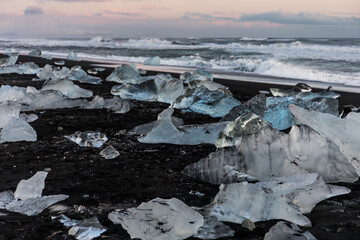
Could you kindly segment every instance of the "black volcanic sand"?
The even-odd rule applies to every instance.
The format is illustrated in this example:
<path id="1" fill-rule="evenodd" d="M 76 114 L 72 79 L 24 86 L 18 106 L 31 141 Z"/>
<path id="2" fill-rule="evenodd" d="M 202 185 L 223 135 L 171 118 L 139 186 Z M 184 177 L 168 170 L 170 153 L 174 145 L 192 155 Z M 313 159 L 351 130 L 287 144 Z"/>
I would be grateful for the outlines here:
<path id="1" fill-rule="evenodd" d="M 95 215 L 108 230 L 98 239 L 131 239 L 126 231 L 119 225 L 114 225 L 106 217 L 113 210 L 136 206 L 157 197 L 164 198 L 176 197 L 190 206 L 202 206 L 210 203 L 218 191 L 218 186 L 192 179 L 181 174 L 184 167 L 199 160 L 215 150 L 213 145 L 181 146 L 166 144 L 143 144 L 138 142 L 135 136 L 130 136 L 125 133 L 136 126 L 156 120 L 158 113 L 167 108 L 168 104 L 131 101 L 138 105 L 125 114 L 116 114 L 103 110 L 65 109 L 34 112 L 40 117 L 30 125 L 36 130 L 39 139 L 35 142 L 0 143 L 0 191 L 10 190 L 14 191 L 18 182 L 22 179 L 28 179 L 38 171 L 51 168 L 47 178 L 43 195 L 66 194 L 70 196 L 67 200 L 58 204 L 70 207 L 63 213 L 68 217 L 79 220 Z M 349 188 L 353 191 L 347 195 L 333 198 L 320 202 L 308 216 L 314 227 L 301 229 L 309 231 L 318 239 L 360 239 L 360 181 L 352 184 L 338 184 Z M 50 208 L 37 216 L 32 217 L 0 210 L 0 239 L 75 239 L 67 235 L 68 228 L 63 227 L 60 223 L 51 220 L 51 216 L 59 215 Z M 65 135 L 87 130 L 104 132 L 109 139 L 101 149 L 80 146 L 64 138 Z M 256 222 L 256 230 L 251 232 L 235 224 L 229 224 L 236 232 L 234 237 L 225 239 L 262 239 L 265 234 L 277 221 Z M 35 75 L 0 74 L 0 85 L 33 86 L 41 89 L 42 82 L 30 81 Z M 176 111 L 174 115 L 183 118 L 186 124 L 214 122 L 218 120 L 198 114 L 184 113 Z M 104 82 L 100 85 L 76 84 L 106 98 L 111 98 L 110 89 L 115 83 Z M 120 152 L 120 156 L 111 160 L 104 159 L 98 154 L 102 149 L 111 144 Z M 244 101 L 251 97 L 248 90 L 231 82 L 231 88 L 236 98 Z M 47 63 L 53 64 L 54 60 L 21 56 L 18 62 L 34 61 L 41 67 Z M 66 66 L 80 65 L 86 70 L 92 67 L 89 62 L 66 61 Z M 108 68 L 104 72 L 97 74 L 103 79 L 111 73 L 112 69 Z M 188 194 L 192 190 L 206 194 L 203 198 Z M 249 89 L 257 89 L 256 84 L 249 83 Z M 358 96 L 350 94 L 350 100 Z M 342 102 L 342 104 L 350 104 L 353 102 Z"/>

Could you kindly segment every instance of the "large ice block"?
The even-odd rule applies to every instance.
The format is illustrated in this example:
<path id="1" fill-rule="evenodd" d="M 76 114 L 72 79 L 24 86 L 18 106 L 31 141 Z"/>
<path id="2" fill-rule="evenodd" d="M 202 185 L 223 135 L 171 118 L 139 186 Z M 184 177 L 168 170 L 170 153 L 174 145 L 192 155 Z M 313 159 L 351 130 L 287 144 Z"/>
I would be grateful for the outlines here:
<path id="1" fill-rule="evenodd" d="M 35 175 L 30 178 L 26 180 L 21 180 L 18 184 L 15 192 L 14 193 L 14 198 L 23 200 L 31 198 L 36 198 L 41 197 L 43 189 L 44 189 L 45 185 L 45 180 L 47 176 L 48 172 L 40 171 L 38 171 Z"/>
<path id="2" fill-rule="evenodd" d="M 73 83 L 72 81 L 66 80 L 54 80 L 52 81 L 48 81 L 42 88 L 42 90 L 56 90 L 60 92 L 64 95 L 72 99 L 79 98 L 87 98 L 92 96 L 93 95 L 92 91 L 81 88 Z"/>
<path id="3" fill-rule="evenodd" d="M 34 129 L 25 121 L 20 119 L 12 118 L 12 119 L 8 121 L 6 125 L 3 128 L 0 133 L 0 143 L 5 142 L 9 142 L 28 141 L 36 141 L 37 139 L 37 135 Z"/>
<path id="4" fill-rule="evenodd" d="M 300 229 L 296 224 L 292 223 L 286 223 L 282 221 L 281 221 L 277 223 L 277 224 L 270 228 L 270 229 L 265 235 L 264 240 L 316 240 L 316 239 L 312 234 L 307 231 L 306 232 Z"/>

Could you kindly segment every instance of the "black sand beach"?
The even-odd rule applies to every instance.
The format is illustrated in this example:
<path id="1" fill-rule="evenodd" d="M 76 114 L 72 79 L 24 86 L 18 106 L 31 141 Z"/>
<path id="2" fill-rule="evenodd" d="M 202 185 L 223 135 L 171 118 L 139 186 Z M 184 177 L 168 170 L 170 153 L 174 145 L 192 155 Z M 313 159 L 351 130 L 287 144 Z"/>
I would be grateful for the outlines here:
<path id="1" fill-rule="evenodd" d="M 59 203 L 68 207 L 64 212 L 67 217 L 80 220 L 93 215 L 108 229 L 99 239 L 131 239 L 126 231 L 119 225 L 112 224 L 106 217 L 113 210 L 129 207 L 133 207 L 157 197 L 166 198 L 176 197 L 190 206 L 201 206 L 209 204 L 218 191 L 218 186 L 195 180 L 181 174 L 184 167 L 206 156 L 216 148 L 210 145 L 182 146 L 163 144 L 143 144 L 138 142 L 135 136 L 126 135 L 127 131 L 139 125 L 156 120 L 158 113 L 167 108 L 168 104 L 132 101 L 136 105 L 127 114 L 116 114 L 103 110 L 68 109 L 50 110 L 43 112 L 35 112 L 40 118 L 31 124 L 37 133 L 39 139 L 35 142 L 0 143 L 0 191 L 15 190 L 17 183 L 22 179 L 28 179 L 37 171 L 50 168 L 43 195 L 66 194 L 70 196 L 66 201 Z M 350 188 L 352 192 L 346 195 L 329 199 L 319 203 L 308 216 L 314 226 L 302 229 L 310 232 L 318 239 L 360 239 L 360 180 L 352 184 L 337 184 Z M 49 208 L 35 218 L 0 210 L 0 239 L 74 239 L 67 235 L 67 229 L 61 224 L 51 220 L 51 216 L 58 215 Z M 214 80 L 228 86 L 236 98 L 242 101 L 248 100 L 260 90 L 267 90 L 271 87 L 285 87 L 280 85 L 233 81 L 222 79 Z M 110 139 L 101 149 L 81 147 L 63 137 L 66 135 L 86 130 L 103 132 Z M 235 224 L 227 224 L 237 232 L 234 237 L 225 239 L 262 239 L 266 232 L 278 221 L 256 222 L 256 229 L 251 232 Z M 34 75 L 0 74 L 0 85 L 6 85 L 41 88 L 42 82 L 31 81 Z M 110 90 L 114 83 L 104 82 L 100 85 L 93 85 L 77 83 L 80 87 L 91 90 L 97 95 L 107 98 L 111 98 Z M 175 116 L 180 117 L 188 124 L 214 122 L 218 120 L 200 115 L 176 111 Z M 348 92 L 341 92 L 340 106 L 351 104 L 356 106 L 360 106 L 360 94 Z M 112 160 L 106 160 L 99 155 L 100 150 L 111 144 L 120 152 L 120 156 Z M 18 62 L 33 61 L 42 67 L 47 63 L 52 64 L 59 59 L 49 60 L 20 55 Z M 65 60 L 67 68 L 78 64 L 85 70 L 93 67 L 90 62 L 83 61 L 79 62 Z M 113 71 L 110 67 L 97 75 L 104 79 Z M 188 193 L 192 190 L 206 194 L 203 198 Z"/>

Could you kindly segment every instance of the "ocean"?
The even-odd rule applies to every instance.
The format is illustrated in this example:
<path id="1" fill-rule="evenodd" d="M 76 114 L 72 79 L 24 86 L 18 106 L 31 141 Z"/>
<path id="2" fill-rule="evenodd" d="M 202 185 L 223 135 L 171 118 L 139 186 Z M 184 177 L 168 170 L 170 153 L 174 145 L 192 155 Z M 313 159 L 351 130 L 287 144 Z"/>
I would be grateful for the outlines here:
<path id="1" fill-rule="evenodd" d="M 326 38 L 251 38 L 247 37 L 235 38 L 143 38 L 136 39 L 122 38 L 106 39 L 101 37 L 94 38 L 54 39 L 0 39 L 0 52 L 17 51 L 25 54 L 39 48 L 44 54 L 61 56 L 66 57 L 71 51 L 75 51 L 80 58 L 90 58 L 100 60 L 125 61 L 129 62 L 142 63 L 150 57 L 159 56 L 161 65 L 214 69 L 234 73 L 239 72 L 314 81 L 351 86 L 360 86 L 360 39 L 352 39 L 344 38 L 340 39 Z"/>

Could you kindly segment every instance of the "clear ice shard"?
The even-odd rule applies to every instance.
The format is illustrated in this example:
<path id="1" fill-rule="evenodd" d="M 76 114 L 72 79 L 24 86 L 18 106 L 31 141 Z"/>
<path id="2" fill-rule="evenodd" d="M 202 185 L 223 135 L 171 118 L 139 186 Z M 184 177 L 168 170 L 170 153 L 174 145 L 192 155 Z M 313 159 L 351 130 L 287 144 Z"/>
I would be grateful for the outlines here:
<path id="1" fill-rule="evenodd" d="M 81 67 L 77 66 L 73 67 L 72 66 L 71 70 L 68 75 L 69 75 L 69 79 L 73 81 L 78 81 L 83 83 L 94 84 L 96 85 L 101 83 L 102 81 L 102 79 L 101 78 L 88 75 Z"/>
<path id="2" fill-rule="evenodd" d="M 14 66 L 17 61 L 19 53 L 15 52 L 13 52 L 9 54 L 7 55 L 9 56 L 0 58 L 0 67 L 6 66 L 4 67 L 10 66 Z"/>
<path id="3" fill-rule="evenodd" d="M 27 55 L 32 56 L 37 56 L 35 57 L 41 56 L 41 50 L 37 49 L 35 50 L 34 50 L 28 53 L 30 54 Z"/>
<path id="4" fill-rule="evenodd" d="M 48 81 L 42 88 L 42 90 L 56 90 L 60 92 L 64 95 L 72 99 L 79 98 L 87 98 L 92 96 L 93 95 L 92 91 L 80 88 L 79 86 L 75 85 L 72 81 L 66 80 L 57 80 L 53 81 Z"/>
<path id="5" fill-rule="evenodd" d="M 155 77 L 154 81 L 156 85 L 157 89 L 156 97 L 157 101 L 171 104 L 177 97 L 181 96 L 184 92 L 184 90 L 183 81 L 172 77 L 171 75 L 167 74 L 168 75 L 163 74 L 159 74 Z"/>
<path id="6" fill-rule="evenodd" d="M 48 172 L 42 171 L 38 171 L 35 175 L 30 178 L 26 180 L 21 180 L 18 184 L 15 192 L 14 193 L 14 198 L 17 199 L 25 200 L 31 198 L 36 198 L 41 197 L 43 189 L 44 189 L 45 185 L 45 180 L 47 176 Z"/>
<path id="7" fill-rule="evenodd" d="M 120 155 L 120 153 L 111 145 L 109 145 L 100 152 L 100 155 L 106 159 L 113 159 Z"/>
<path id="8" fill-rule="evenodd" d="M 156 56 L 145 60 L 144 63 L 146 65 L 159 66 L 160 64 L 160 57 L 158 56 Z"/>
<path id="9" fill-rule="evenodd" d="M 91 147 L 100 148 L 108 139 L 105 135 L 105 134 L 98 132 L 91 132 L 93 131 L 80 132 L 78 131 L 74 133 L 75 134 L 65 136 L 65 137 L 78 144 L 79 146 L 84 147 Z"/>
<path id="10" fill-rule="evenodd" d="M 156 125 L 157 121 L 153 121 L 153 122 L 148 123 L 141 125 L 140 125 L 136 127 L 131 130 L 128 131 L 128 134 L 133 135 L 139 135 L 146 134 L 151 131 L 154 127 Z M 175 127 L 179 127 L 183 125 L 184 125 L 184 121 L 180 118 L 174 117 L 172 115 L 171 119 L 172 123 Z"/>
<path id="11" fill-rule="evenodd" d="M 68 234 L 74 236 L 78 240 L 91 240 L 91 239 L 99 237 L 101 234 L 107 230 L 106 228 L 102 226 L 96 217 L 91 217 L 93 218 L 86 219 L 73 226 L 69 229 Z"/>
<path id="12" fill-rule="evenodd" d="M 265 235 L 264 240 L 316 240 L 316 239 L 311 233 L 307 231 L 305 232 L 299 228 L 296 224 L 292 223 L 288 223 L 281 221 L 277 223 L 277 224 L 270 228 L 270 229 Z"/>
<path id="13" fill-rule="evenodd" d="M 180 79 L 184 81 L 184 83 L 189 83 L 193 81 L 197 81 L 208 80 L 213 81 L 213 77 L 211 73 L 203 69 L 198 69 L 192 73 L 186 72 L 182 74 L 181 73 Z"/>
<path id="14" fill-rule="evenodd" d="M 308 85 L 304 83 L 297 83 L 293 88 L 284 90 L 285 89 L 271 88 L 270 87 L 270 91 L 274 97 L 287 97 L 296 95 L 299 93 L 304 92 L 308 92 L 312 91 L 312 88 Z"/>
<path id="15" fill-rule="evenodd" d="M 77 55 L 76 52 L 72 51 L 68 54 L 67 58 L 68 60 L 79 61 L 80 60 Z"/>
<path id="16" fill-rule="evenodd" d="M 13 192 L 9 191 L 5 191 L 0 193 L 0 209 L 6 209 L 6 204 L 7 206 L 10 202 L 15 201 L 13 194 Z"/>
<path id="17" fill-rule="evenodd" d="M 264 117 L 265 112 L 266 108 L 266 98 L 267 98 L 265 94 L 258 94 L 246 102 L 239 106 L 233 108 L 226 116 L 221 119 L 221 121 L 232 121 L 241 116 L 247 113 L 253 113 L 261 117 Z"/>
<path id="18" fill-rule="evenodd" d="M 20 119 L 12 118 L 3 128 L 0 133 L 0 143 L 5 142 L 9 142 L 28 141 L 36 141 L 37 139 L 37 135 L 34 129 L 25 121 Z"/>
<path id="19" fill-rule="evenodd" d="M 226 92 L 221 89 L 212 91 L 203 85 L 196 88 L 186 88 L 184 94 L 175 99 L 171 106 L 174 108 L 181 109 L 184 111 L 190 111 L 202 114 L 209 115 L 213 117 L 222 117 L 229 113 L 230 110 L 235 107 L 241 105 L 240 101 L 234 98 Z"/>
<path id="20" fill-rule="evenodd" d="M 261 180 L 271 176 L 286 176 L 311 172 L 316 172 L 323 177 L 326 182 L 355 182 L 358 178 L 356 170 L 349 162 L 348 158 L 342 153 L 337 145 L 332 141 L 323 137 L 317 132 L 307 126 L 302 125 L 300 126 L 293 126 L 289 134 L 286 134 L 270 127 L 262 128 L 258 133 L 242 137 L 237 143 L 236 147 L 220 149 L 198 162 L 191 164 L 184 169 L 183 173 L 194 178 L 199 178 L 204 181 L 216 184 L 242 181 L 253 178 Z"/>
<path id="21" fill-rule="evenodd" d="M 198 229 L 204 224 L 203 216 L 189 207 L 184 203 L 176 198 L 166 199 L 157 198 L 147 202 L 141 203 L 137 208 L 133 208 L 117 212 L 116 211 L 109 214 L 108 218 L 115 224 L 121 224 L 124 229 L 130 234 L 131 238 L 138 238 L 148 240 L 152 239 L 163 240 L 176 240 L 188 238 L 197 233 Z"/>
<path id="22" fill-rule="evenodd" d="M 139 84 L 154 78 L 155 77 L 150 76 L 146 77 L 142 77 L 137 69 L 127 64 L 122 64 L 122 65 L 114 69 L 114 70 L 106 79 L 106 81 L 111 81 L 119 83 L 124 83 Z"/>
<path id="23" fill-rule="evenodd" d="M 6 210 L 23 214 L 29 216 L 34 216 L 39 214 L 48 207 L 56 203 L 64 200 L 68 198 L 70 196 L 61 194 L 59 195 L 54 195 L 46 196 L 35 198 L 31 198 L 24 200 L 18 201 L 14 201 L 6 205 Z"/>
<path id="24" fill-rule="evenodd" d="M 171 108 L 166 109 L 158 115 L 158 119 L 153 129 L 144 136 L 139 137 L 138 140 L 143 143 L 166 143 L 184 145 L 195 145 L 203 143 L 214 144 L 220 131 L 229 123 L 227 122 L 223 122 L 211 124 L 195 125 L 188 125 L 175 127 L 172 121 L 171 117 L 174 110 Z"/>
<path id="25" fill-rule="evenodd" d="M 356 170 L 357 174 L 360 175 L 360 114 L 351 112 L 343 119 L 332 115 L 318 112 L 310 111 L 304 109 L 294 105 L 290 105 L 289 108 L 297 123 L 307 125 L 319 133 L 324 137 L 330 140 L 336 144 L 339 148 L 342 154 L 344 154 L 350 163 Z"/>
<path id="26" fill-rule="evenodd" d="M 10 104 L 12 103 L 8 104 L 0 105 L 0 129 L 4 127 L 11 119 L 15 118 L 19 118 L 20 110 L 20 105 L 16 104 Z"/>
<path id="27" fill-rule="evenodd" d="M 216 148 L 235 146 L 235 143 L 243 136 L 250 135 L 258 132 L 260 129 L 269 125 L 266 120 L 253 113 L 248 113 L 243 115 L 242 115 L 234 120 L 234 121 L 229 123 L 219 134 L 215 144 Z"/>
<path id="28" fill-rule="evenodd" d="M 80 222 L 77 220 L 73 220 L 69 218 L 63 214 L 58 215 L 60 216 L 53 216 L 50 218 L 54 221 L 55 219 L 55 221 L 59 221 L 61 223 L 66 227 L 71 227 L 76 225 Z"/>
<path id="29" fill-rule="evenodd" d="M 18 65 L 0 67 L 0 74 L 8 74 L 12 73 L 23 74 L 36 74 L 39 70 L 39 66 L 32 62 L 25 62 L 27 63 L 17 64 Z"/>
<path id="30" fill-rule="evenodd" d="M 119 95 L 121 98 L 126 99 L 131 99 L 145 101 L 156 101 L 157 87 L 154 81 L 150 80 L 139 84 L 134 84 L 126 83 L 121 85 L 117 85 L 112 88 L 111 90 L 111 94 L 115 95 Z"/>
<path id="31" fill-rule="evenodd" d="M 105 99 L 97 95 L 96 95 L 91 102 L 89 102 L 83 106 L 83 108 L 88 109 L 100 109 L 104 108 L 109 110 L 115 113 L 125 113 L 129 111 L 130 110 L 130 106 L 129 102 L 118 97 L 115 97 L 111 99 Z"/>
<path id="32" fill-rule="evenodd" d="M 198 231 L 193 237 L 201 239 L 216 239 L 226 237 L 230 237 L 234 236 L 235 232 L 235 231 L 223 223 L 219 221 L 215 217 L 211 216 L 205 216 L 204 219 L 204 225 L 199 228 Z"/>

